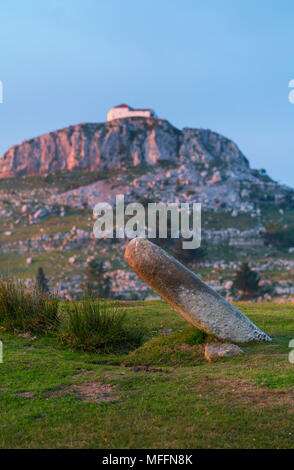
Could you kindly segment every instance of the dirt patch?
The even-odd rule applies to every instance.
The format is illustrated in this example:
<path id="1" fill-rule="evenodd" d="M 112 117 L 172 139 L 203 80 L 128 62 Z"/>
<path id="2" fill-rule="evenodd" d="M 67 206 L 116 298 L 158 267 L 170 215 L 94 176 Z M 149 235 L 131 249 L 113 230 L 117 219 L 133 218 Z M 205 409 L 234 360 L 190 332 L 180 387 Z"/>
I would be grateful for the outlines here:
<path id="1" fill-rule="evenodd" d="M 85 385 L 73 385 L 74 389 L 80 398 L 85 401 L 101 402 L 102 401 L 117 401 L 119 398 L 115 389 L 109 384 L 104 384 L 97 382 L 93 382 Z"/>
<path id="2" fill-rule="evenodd" d="M 174 333 L 174 330 L 170 328 L 162 328 L 158 330 L 159 333 L 164 336 L 169 335 Z"/>
<path id="3" fill-rule="evenodd" d="M 151 366 L 140 366 L 140 365 L 132 368 L 132 371 L 137 372 L 166 372 L 166 370 L 159 368 L 155 368 Z"/>
<path id="4" fill-rule="evenodd" d="M 24 339 L 32 340 L 32 341 L 37 339 L 37 336 L 31 336 L 31 333 L 29 332 L 25 332 L 27 333 L 18 334 L 18 337 L 20 337 Z"/>
<path id="5" fill-rule="evenodd" d="M 290 390 L 278 389 L 272 390 L 258 386 L 252 383 L 247 382 L 241 379 L 231 378 L 219 378 L 205 377 L 203 381 L 196 386 L 197 391 L 201 392 L 203 396 L 208 395 L 213 395 L 217 394 L 217 398 L 219 402 L 229 402 L 233 405 L 255 408 L 259 408 L 284 405 L 289 405 L 293 406 L 294 398 L 294 389 Z"/>
<path id="6" fill-rule="evenodd" d="M 92 376 L 90 375 L 94 372 L 93 371 L 81 368 L 76 368 L 75 372 L 72 375 L 72 377 L 76 377 L 78 376 L 83 377 L 87 377 Z"/>
<path id="7" fill-rule="evenodd" d="M 196 347 L 192 345 L 184 344 L 178 344 L 180 345 L 176 345 L 175 348 L 176 349 L 183 352 L 193 353 L 195 350 L 198 351 L 199 347 Z"/>
<path id="8" fill-rule="evenodd" d="M 34 398 L 34 393 L 32 392 L 25 392 L 27 391 L 23 392 L 17 393 L 17 396 L 23 398 L 30 398 L 30 399 Z"/>
<path id="9" fill-rule="evenodd" d="M 49 392 L 46 396 L 53 398 L 61 396 L 67 394 L 76 394 L 80 400 L 88 402 L 103 402 L 116 401 L 120 399 L 117 392 L 110 384 L 106 384 L 98 382 L 92 382 L 86 384 L 76 385 L 72 385 L 54 390 Z"/>

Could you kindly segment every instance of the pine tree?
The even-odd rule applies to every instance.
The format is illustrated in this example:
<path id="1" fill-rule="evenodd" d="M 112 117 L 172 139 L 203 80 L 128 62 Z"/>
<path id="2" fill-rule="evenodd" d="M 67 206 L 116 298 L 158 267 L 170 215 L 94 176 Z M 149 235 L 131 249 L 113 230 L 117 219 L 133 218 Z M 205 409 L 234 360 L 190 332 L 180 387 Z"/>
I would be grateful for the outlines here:
<path id="1" fill-rule="evenodd" d="M 251 269 L 247 263 L 242 263 L 240 269 L 236 272 L 234 281 L 233 282 L 233 287 L 240 291 L 246 297 L 253 297 L 257 296 L 260 290 L 259 283 L 260 279 L 257 273 Z"/>
<path id="2" fill-rule="evenodd" d="M 94 297 L 96 296 L 106 298 L 109 296 L 110 290 L 110 281 L 108 277 L 109 276 L 105 276 L 105 271 L 103 262 L 96 259 L 89 261 L 87 268 L 86 275 L 87 275 L 86 290 L 86 297 Z"/>
<path id="3" fill-rule="evenodd" d="M 46 278 L 42 267 L 39 267 L 37 272 L 36 279 L 36 285 L 39 291 L 43 293 L 48 293 L 49 289 L 48 288 L 48 283 Z"/>

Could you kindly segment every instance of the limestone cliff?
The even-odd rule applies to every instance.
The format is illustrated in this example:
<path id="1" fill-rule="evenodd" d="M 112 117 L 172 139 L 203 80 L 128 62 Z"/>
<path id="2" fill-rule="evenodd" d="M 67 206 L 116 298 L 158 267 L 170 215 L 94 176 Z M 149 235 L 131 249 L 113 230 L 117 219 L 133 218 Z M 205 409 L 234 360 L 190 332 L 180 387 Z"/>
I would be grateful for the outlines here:
<path id="1" fill-rule="evenodd" d="M 158 119 L 130 118 L 108 122 L 103 124 L 79 124 L 55 131 L 26 141 L 9 149 L 0 160 L 0 177 L 12 177 L 20 175 L 31 175 L 46 174 L 57 171 L 96 171 L 108 169 L 117 169 L 127 166 L 136 166 L 142 163 L 153 166 L 161 162 L 166 162 L 178 164 L 188 161 L 193 162 L 199 169 L 217 161 L 231 169 L 242 169 L 246 171 L 248 163 L 235 144 L 229 140 L 209 130 L 195 129 L 185 129 L 181 131 L 175 128 L 167 121 Z"/>

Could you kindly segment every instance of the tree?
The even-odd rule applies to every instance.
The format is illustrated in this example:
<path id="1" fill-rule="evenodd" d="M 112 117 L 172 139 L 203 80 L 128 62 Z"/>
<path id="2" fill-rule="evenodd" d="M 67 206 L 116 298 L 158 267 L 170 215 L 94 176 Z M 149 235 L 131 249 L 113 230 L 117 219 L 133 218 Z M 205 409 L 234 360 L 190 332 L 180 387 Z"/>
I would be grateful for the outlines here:
<path id="1" fill-rule="evenodd" d="M 104 263 L 98 259 L 94 259 L 88 262 L 86 274 L 87 276 L 86 289 L 86 293 L 87 297 L 92 297 L 96 296 L 106 298 L 109 296 L 110 290 L 110 282 L 109 278 L 105 273 Z"/>
<path id="2" fill-rule="evenodd" d="M 248 298 L 257 296 L 260 290 L 259 283 L 260 279 L 257 273 L 251 269 L 247 263 L 242 263 L 240 269 L 236 272 L 235 277 L 233 283 L 233 287 L 242 292 L 243 296 Z"/>
<path id="3" fill-rule="evenodd" d="M 183 239 L 179 239 L 181 240 L 177 240 L 175 247 L 173 251 L 174 256 L 180 261 L 184 263 L 191 264 L 197 264 L 201 262 L 205 258 L 207 254 L 206 249 L 205 247 L 200 247 L 196 249 L 185 249 L 182 247 Z"/>
<path id="4" fill-rule="evenodd" d="M 48 282 L 46 278 L 42 267 L 39 267 L 37 272 L 36 279 L 36 286 L 39 291 L 45 294 L 47 294 L 49 291 L 48 286 Z"/>

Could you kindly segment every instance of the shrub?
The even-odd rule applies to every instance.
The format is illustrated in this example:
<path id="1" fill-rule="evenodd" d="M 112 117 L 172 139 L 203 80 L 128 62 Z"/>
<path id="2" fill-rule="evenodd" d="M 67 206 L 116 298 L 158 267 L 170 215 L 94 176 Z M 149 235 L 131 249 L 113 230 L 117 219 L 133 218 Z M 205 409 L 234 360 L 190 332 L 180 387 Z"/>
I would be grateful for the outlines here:
<path id="1" fill-rule="evenodd" d="M 85 293 L 87 297 L 102 297 L 106 298 L 109 297 L 110 291 L 110 279 L 105 273 L 104 263 L 98 259 L 93 259 L 88 263 L 86 272 L 87 276 L 87 280 L 85 288 Z"/>
<path id="2" fill-rule="evenodd" d="M 37 272 L 36 279 L 36 286 L 41 292 L 45 294 L 49 292 L 48 286 L 48 282 L 46 278 L 42 267 L 39 267 Z"/>
<path id="3" fill-rule="evenodd" d="M 47 330 L 55 329 L 58 325 L 59 320 L 58 311 L 58 303 L 57 299 L 42 292 L 35 286 L 30 289 L 26 289 L 23 282 L 9 279 L 0 279 L 0 324 L 11 331 L 20 331 L 43 332 Z"/>
<path id="4" fill-rule="evenodd" d="M 102 300 L 88 300 L 86 299 L 79 302 L 72 302 L 67 304 L 59 333 L 61 340 L 74 348 L 91 351 L 101 350 L 105 352 L 118 348 L 123 349 L 129 349 L 133 347 L 137 347 L 141 344 L 144 334 L 144 330 L 138 327 L 134 328 L 126 326 L 126 314 Z"/>
<path id="5" fill-rule="evenodd" d="M 233 287 L 238 290 L 242 292 L 243 296 L 246 298 L 255 297 L 259 294 L 260 290 L 259 283 L 260 279 L 257 273 L 251 269 L 247 263 L 242 263 L 240 269 L 235 273 L 235 277 L 233 283 Z"/>
<path id="6" fill-rule="evenodd" d="M 205 247 L 200 247 L 196 249 L 185 249 L 182 247 L 183 239 L 179 239 L 176 243 L 174 250 L 173 249 L 173 254 L 180 262 L 190 264 L 197 264 L 202 262 L 207 255 L 207 251 Z"/>

